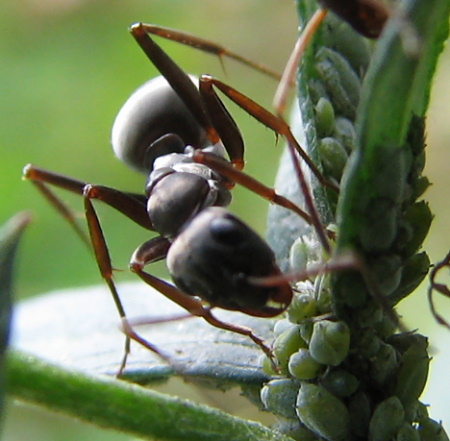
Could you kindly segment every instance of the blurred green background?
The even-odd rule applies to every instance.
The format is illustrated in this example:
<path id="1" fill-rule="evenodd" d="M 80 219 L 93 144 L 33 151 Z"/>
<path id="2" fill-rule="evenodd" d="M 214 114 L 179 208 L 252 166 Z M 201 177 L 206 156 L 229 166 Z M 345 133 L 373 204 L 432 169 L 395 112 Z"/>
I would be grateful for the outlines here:
<path id="1" fill-rule="evenodd" d="M 296 38 L 297 24 L 293 0 L 233 0 L 227 1 L 100 0 L 93 2 L 82 0 L 3 0 L 0 10 L 0 162 L 1 184 L 0 222 L 4 221 L 17 211 L 27 209 L 33 212 L 34 220 L 22 243 L 16 275 L 16 290 L 18 299 L 59 288 L 100 283 L 100 278 L 95 263 L 83 245 L 29 183 L 20 180 L 22 167 L 29 163 L 84 180 L 136 192 L 142 191 L 146 178 L 128 170 L 115 158 L 109 144 L 110 129 L 116 113 L 129 94 L 142 83 L 157 73 L 127 32 L 127 26 L 137 20 L 178 28 L 210 39 L 281 71 Z M 449 247 L 450 210 L 447 190 L 450 186 L 448 143 L 450 139 L 450 93 L 447 85 L 450 68 L 450 54 L 448 50 L 440 63 L 428 118 L 428 153 L 427 174 L 435 185 L 426 193 L 436 217 L 426 246 L 434 262 L 443 257 Z M 3 437 L 7 441 L 27 439 L 40 440 L 102 439 L 130 439 L 125 436 L 106 433 L 33 408 L 10 405 Z M 218 76 L 264 105 L 269 107 L 276 85 L 274 81 L 230 61 L 225 61 L 225 73 L 216 58 L 176 44 L 163 42 L 163 46 L 184 69 L 193 73 L 208 73 Z M 433 404 L 431 414 L 436 418 L 450 418 L 450 412 L 440 382 L 445 381 L 446 355 L 450 333 L 432 322 L 423 290 L 406 301 L 402 309 L 406 322 L 432 338 L 434 353 L 432 377 L 425 400 Z M 281 145 L 275 145 L 275 136 L 230 105 L 246 140 L 246 171 L 270 185 L 273 181 Z M 98 207 L 116 268 L 126 269 L 131 252 L 148 237 L 147 233 L 110 209 Z M 260 232 L 264 232 L 267 204 L 247 191 L 237 188 L 231 208 Z M 82 215 L 81 199 L 64 193 L 62 197 Z M 133 278 L 125 271 L 118 274 L 119 281 Z M 445 302 L 439 302 L 440 308 L 445 308 Z"/>

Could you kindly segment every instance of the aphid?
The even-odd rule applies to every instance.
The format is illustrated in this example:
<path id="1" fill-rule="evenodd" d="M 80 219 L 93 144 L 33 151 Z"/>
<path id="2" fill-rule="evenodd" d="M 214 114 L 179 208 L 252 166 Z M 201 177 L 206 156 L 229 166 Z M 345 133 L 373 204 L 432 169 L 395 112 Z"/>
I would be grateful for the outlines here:
<path id="1" fill-rule="evenodd" d="M 24 170 L 24 178 L 32 181 L 89 245 L 93 247 L 99 269 L 113 296 L 127 336 L 124 358 L 120 370 L 124 368 L 131 338 L 163 357 L 162 352 L 152 344 L 144 340 L 131 329 L 113 280 L 113 270 L 107 245 L 92 199 L 98 199 L 130 218 L 133 222 L 159 234 L 136 249 L 130 261 L 130 268 L 143 280 L 192 314 L 201 317 L 214 326 L 248 336 L 271 358 L 271 350 L 250 329 L 218 320 L 210 310 L 215 307 L 240 311 L 252 316 L 273 317 L 284 311 L 291 301 L 292 292 L 288 279 L 269 286 L 258 284 L 254 280 L 281 275 L 271 249 L 253 230 L 223 208 L 231 201 L 230 190 L 236 181 L 275 203 L 294 211 L 308 222 L 314 224 L 324 249 L 330 251 L 327 232 L 320 223 L 308 188 L 296 159 L 296 164 L 309 214 L 282 196 L 240 171 L 243 167 L 244 145 L 238 128 L 214 90 L 220 90 L 259 121 L 286 138 L 294 155 L 294 148 L 298 151 L 321 182 L 336 190 L 335 185 L 327 182 L 300 147 L 283 119 L 272 114 L 238 91 L 209 76 L 200 77 L 198 87 L 193 83 L 196 79 L 186 74 L 151 38 L 150 33 L 160 34 L 214 53 L 231 55 L 221 47 L 182 33 L 139 23 L 130 27 L 131 33 L 151 61 L 162 75 L 144 84 L 127 101 L 116 118 L 112 132 L 112 142 L 115 153 L 126 165 L 147 175 L 145 195 L 123 192 L 112 188 L 90 184 L 27 165 Z M 70 211 L 50 190 L 51 185 L 83 196 L 90 239 L 78 228 Z M 145 265 L 165 258 L 168 268 L 176 287 L 153 276 L 144 270 Z"/>

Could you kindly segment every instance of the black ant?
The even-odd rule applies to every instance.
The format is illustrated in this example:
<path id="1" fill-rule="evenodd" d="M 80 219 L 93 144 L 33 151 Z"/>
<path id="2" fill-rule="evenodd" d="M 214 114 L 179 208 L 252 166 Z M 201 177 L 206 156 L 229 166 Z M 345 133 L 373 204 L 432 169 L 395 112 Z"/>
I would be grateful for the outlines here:
<path id="1" fill-rule="evenodd" d="M 112 188 L 90 184 L 27 165 L 24 170 L 24 178 L 32 181 L 43 194 L 70 223 L 87 244 L 93 247 L 99 269 L 112 294 L 127 335 L 125 352 L 120 371 L 125 367 L 130 337 L 161 356 L 160 350 L 136 334 L 129 325 L 112 277 L 113 270 L 107 245 L 92 200 L 99 199 L 143 227 L 160 234 L 139 247 L 131 258 L 130 267 L 140 278 L 193 315 L 201 317 L 214 326 L 250 337 L 271 358 L 270 349 L 250 329 L 218 320 L 210 310 L 215 307 L 239 311 L 257 317 L 273 317 L 283 312 L 292 301 L 292 290 L 287 279 L 266 285 L 255 281 L 281 275 L 271 249 L 253 230 L 223 208 L 231 201 L 230 190 L 236 182 L 273 202 L 294 211 L 314 226 L 324 250 L 330 255 L 329 237 L 333 236 L 320 222 L 294 150 L 298 152 L 321 183 L 338 192 L 336 185 L 326 181 L 294 138 L 278 107 L 278 115 L 272 114 L 244 95 L 218 80 L 206 75 L 201 76 L 197 87 L 194 83 L 196 79 L 186 74 L 152 39 L 151 34 L 173 39 L 209 52 L 234 58 L 273 76 L 273 72 L 255 63 L 251 63 L 218 45 L 174 30 L 138 23 L 130 27 L 131 33 L 151 61 L 162 75 L 146 83 L 131 96 L 119 113 L 114 124 L 112 139 L 115 154 L 127 165 L 148 175 L 145 195 L 123 192 Z M 238 128 L 214 89 L 219 90 L 263 124 L 286 139 L 294 159 L 308 213 L 241 171 L 243 167 L 244 144 Z M 55 186 L 83 196 L 90 239 L 79 229 L 72 214 L 48 187 Z M 163 281 L 144 271 L 145 265 L 165 258 L 168 269 L 177 287 Z"/>
<path id="2" fill-rule="evenodd" d="M 330 250 L 327 235 L 331 235 L 320 224 L 310 196 L 309 214 L 275 192 L 242 172 L 244 147 L 239 130 L 213 88 L 220 90 L 266 126 L 285 137 L 301 154 L 322 183 L 336 189 L 335 185 L 327 182 L 297 143 L 286 123 L 251 100 L 218 80 L 205 75 L 200 78 L 198 88 L 194 83 L 195 79 L 183 72 L 153 40 L 149 33 L 172 34 L 176 32 L 139 23 L 130 27 L 130 32 L 162 75 L 144 84 L 127 101 L 117 116 L 112 133 L 113 148 L 117 156 L 126 164 L 148 175 L 145 195 L 127 193 L 103 186 L 93 185 L 29 165 L 24 168 L 24 178 L 30 180 L 71 224 L 87 244 L 93 247 L 99 269 L 112 294 L 128 337 L 121 369 L 123 370 L 129 350 L 129 338 L 137 340 L 156 353 L 162 355 L 156 347 L 140 338 L 128 325 L 125 312 L 112 278 L 113 270 L 107 245 L 92 200 L 99 199 L 143 227 L 160 234 L 139 247 L 131 258 L 130 267 L 139 277 L 194 315 L 202 317 L 214 326 L 248 336 L 270 356 L 270 350 L 250 329 L 220 321 L 210 311 L 214 307 L 240 311 L 252 316 L 273 317 L 284 311 L 291 302 L 292 291 L 288 281 L 267 287 L 252 283 L 249 279 L 276 276 L 281 273 L 270 248 L 253 230 L 223 208 L 231 201 L 230 189 L 238 182 L 271 201 L 294 211 L 317 228 L 325 249 Z M 52 192 L 48 186 L 55 186 L 83 196 L 90 239 L 79 229 L 71 212 Z M 167 266 L 177 288 L 145 272 L 145 265 L 166 258 Z M 221 48 L 177 31 L 177 37 L 197 47 L 230 55 Z M 305 192 L 309 191 L 303 179 Z"/>

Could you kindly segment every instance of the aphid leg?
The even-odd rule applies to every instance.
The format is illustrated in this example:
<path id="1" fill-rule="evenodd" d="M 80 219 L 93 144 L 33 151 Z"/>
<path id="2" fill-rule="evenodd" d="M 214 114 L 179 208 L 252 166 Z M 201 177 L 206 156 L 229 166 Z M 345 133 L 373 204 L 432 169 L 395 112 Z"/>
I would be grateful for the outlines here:
<path id="1" fill-rule="evenodd" d="M 434 317 L 438 323 L 445 326 L 450 329 L 450 322 L 445 319 L 442 315 L 438 313 L 433 300 L 433 292 L 435 291 L 445 296 L 450 298 L 450 290 L 448 286 L 444 284 L 436 282 L 436 279 L 439 272 L 445 268 L 450 269 L 450 251 L 443 260 L 434 265 L 430 272 L 430 283 L 427 292 L 428 301 L 430 306 L 430 309 Z"/>
<path id="2" fill-rule="evenodd" d="M 146 265 L 155 261 L 154 257 L 156 254 L 154 248 L 155 244 L 152 239 L 139 247 L 134 253 L 130 262 L 130 269 L 135 273 L 146 283 L 151 286 L 172 301 L 193 315 L 202 318 L 210 324 L 218 328 L 249 337 L 252 341 L 256 343 L 268 357 L 272 360 L 273 356 L 269 347 L 265 345 L 264 341 L 253 333 L 251 329 L 246 327 L 224 322 L 216 318 L 212 313 L 210 307 L 206 307 L 201 301 L 194 297 L 184 293 L 174 286 L 142 270 Z M 153 345 L 148 346 L 141 340 L 135 340 L 152 350 Z"/>

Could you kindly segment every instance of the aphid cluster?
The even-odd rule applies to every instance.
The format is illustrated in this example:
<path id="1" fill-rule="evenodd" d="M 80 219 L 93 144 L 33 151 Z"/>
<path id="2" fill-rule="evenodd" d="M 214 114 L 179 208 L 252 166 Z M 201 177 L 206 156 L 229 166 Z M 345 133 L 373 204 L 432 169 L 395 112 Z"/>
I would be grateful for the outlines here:
<path id="1" fill-rule="evenodd" d="M 273 351 L 278 361 L 278 375 L 267 362 L 264 369 L 274 378 L 262 388 L 261 397 L 264 406 L 278 416 L 278 429 L 296 439 L 339 441 L 350 439 L 369 439 L 383 441 L 394 439 L 447 439 L 442 426 L 428 417 L 427 408 L 419 400 L 427 379 L 429 362 L 427 338 L 415 332 L 397 332 L 397 319 L 391 308 L 416 288 L 428 272 L 429 260 L 426 254 L 418 251 L 428 231 L 432 216 L 427 204 L 419 199 L 429 184 L 421 174 L 424 163 L 424 119 L 413 115 L 405 145 L 398 148 L 395 155 L 381 145 L 373 166 L 378 168 L 379 181 L 372 184 L 373 194 L 361 195 L 361 200 L 368 200 L 361 209 L 359 234 L 352 248 L 363 257 L 369 271 L 338 271 L 330 275 L 323 274 L 298 284 L 286 318 L 276 324 Z M 361 88 L 371 55 L 369 44 L 336 17 L 328 16 L 315 37 L 315 43 L 304 56 L 299 81 L 300 94 L 299 98 L 308 146 L 317 147 L 311 154 L 321 163 L 326 178 L 340 182 L 349 154 L 359 147 L 355 124 Z M 295 240 L 291 248 L 289 259 L 292 271 L 300 264 L 301 269 L 314 269 L 323 258 L 321 250 L 309 236 Z M 327 198 L 327 207 L 321 209 L 322 220 L 336 222 L 336 196 L 330 192 Z M 315 1 L 301 1 L 298 7 L 308 15 L 317 6 Z M 277 222 L 276 214 L 272 213 L 271 222 Z M 338 226 L 341 207 L 338 201 Z M 341 241 L 338 229 L 337 248 Z M 314 125 L 307 125 L 314 118 Z"/>

